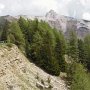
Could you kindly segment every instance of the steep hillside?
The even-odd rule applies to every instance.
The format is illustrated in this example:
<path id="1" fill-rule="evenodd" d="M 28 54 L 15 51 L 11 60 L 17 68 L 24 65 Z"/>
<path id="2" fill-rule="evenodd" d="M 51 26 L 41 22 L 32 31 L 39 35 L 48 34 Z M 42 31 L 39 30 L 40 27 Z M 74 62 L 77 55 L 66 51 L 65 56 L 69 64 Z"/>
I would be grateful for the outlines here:
<path id="1" fill-rule="evenodd" d="M 67 90 L 65 83 L 65 82 L 58 77 L 52 76 L 46 73 L 42 70 L 36 66 L 32 63 L 28 61 L 28 60 L 21 52 L 18 48 L 18 47 L 14 45 L 13 44 L 11 48 L 9 45 L 4 44 L 0 44 L 0 90 Z M 49 88 L 52 87 L 52 89 Z"/>

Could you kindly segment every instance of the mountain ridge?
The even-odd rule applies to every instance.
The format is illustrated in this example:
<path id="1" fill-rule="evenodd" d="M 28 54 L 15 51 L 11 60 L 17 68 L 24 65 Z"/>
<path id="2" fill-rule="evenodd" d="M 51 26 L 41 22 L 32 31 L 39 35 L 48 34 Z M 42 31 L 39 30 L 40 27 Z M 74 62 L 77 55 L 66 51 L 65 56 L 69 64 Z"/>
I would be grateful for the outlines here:
<path id="1" fill-rule="evenodd" d="M 22 17 L 26 19 L 29 19 L 34 20 L 36 17 L 39 21 L 42 20 L 48 23 L 52 28 L 56 28 L 56 29 L 61 31 L 66 35 L 64 36 L 68 36 L 68 32 L 71 30 L 74 30 L 77 34 L 79 38 L 83 38 L 84 37 L 89 33 L 90 33 L 90 21 L 81 19 L 77 19 L 70 17 L 65 16 L 57 14 L 54 10 L 49 10 L 51 11 L 47 12 L 45 16 L 34 16 L 22 15 L 14 16 L 14 17 L 9 15 L 5 16 L 3 16 L 3 18 L 9 20 L 10 21 L 20 19 L 18 18 Z M 1 16 L 0 18 L 2 18 Z"/>

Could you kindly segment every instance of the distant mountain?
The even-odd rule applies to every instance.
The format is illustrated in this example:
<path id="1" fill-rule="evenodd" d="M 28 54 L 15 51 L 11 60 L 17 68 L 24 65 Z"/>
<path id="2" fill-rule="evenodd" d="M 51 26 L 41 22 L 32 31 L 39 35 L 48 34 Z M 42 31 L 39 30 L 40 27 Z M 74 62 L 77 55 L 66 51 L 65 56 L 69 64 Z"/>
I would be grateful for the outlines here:
<path id="1" fill-rule="evenodd" d="M 57 14 L 54 10 L 49 10 L 51 11 L 47 12 L 45 16 L 32 16 L 24 15 L 14 16 L 16 17 L 8 16 L 10 15 L 0 17 L 0 24 L 3 20 L 1 20 L 2 18 L 6 19 L 10 21 L 14 20 L 19 19 L 20 16 L 21 16 L 26 19 L 29 19 L 34 20 L 36 17 L 38 20 L 42 20 L 48 22 L 49 24 L 52 28 L 56 28 L 56 29 L 61 31 L 66 35 L 64 36 L 68 36 L 68 32 L 71 30 L 77 31 L 76 32 L 79 38 L 85 37 L 89 32 L 90 34 L 90 21 L 85 20 L 81 19 L 77 19 L 70 17 L 65 16 Z"/>
<path id="2" fill-rule="evenodd" d="M 46 14 L 45 18 L 46 16 L 46 19 L 50 25 L 58 30 L 60 30 L 67 36 L 69 31 L 72 30 L 76 31 L 77 34 L 79 38 L 85 37 L 89 32 L 90 34 L 90 21 L 77 19 L 70 17 L 58 15 L 57 13 L 52 10 L 51 10 Z"/>

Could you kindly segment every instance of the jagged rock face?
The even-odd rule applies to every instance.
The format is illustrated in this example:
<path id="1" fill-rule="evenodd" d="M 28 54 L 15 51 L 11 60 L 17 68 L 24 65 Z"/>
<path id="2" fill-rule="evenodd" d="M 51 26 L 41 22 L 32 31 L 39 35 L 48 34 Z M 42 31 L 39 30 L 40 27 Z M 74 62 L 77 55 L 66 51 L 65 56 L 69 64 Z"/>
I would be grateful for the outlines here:
<path id="1" fill-rule="evenodd" d="M 64 31 L 62 32 L 67 36 L 68 36 L 68 32 L 71 30 L 77 31 L 76 32 L 79 38 L 83 38 L 84 37 L 89 33 L 90 33 L 90 21 L 84 20 L 80 20 L 69 17 L 63 16 L 61 16 L 57 14 L 53 11 L 51 11 L 46 14 L 47 17 L 45 18 L 49 18 L 50 17 L 50 18 L 51 19 L 47 20 L 50 25 L 51 26 L 57 29 L 58 30 Z M 54 16 L 56 18 L 53 18 Z M 49 16 L 51 15 L 51 17 Z M 53 17 L 52 16 L 53 14 Z"/>
<path id="2" fill-rule="evenodd" d="M 45 17 L 47 21 L 50 25 L 52 27 L 56 28 L 58 30 L 62 30 L 64 33 L 66 30 L 66 21 L 67 21 L 66 17 L 62 16 L 60 16 L 55 12 L 52 10 L 50 10 L 46 15 Z"/>
<path id="3" fill-rule="evenodd" d="M 0 42 L 0 90 L 67 90 L 65 82 L 59 77 L 52 76 L 48 74 L 32 63 L 24 56 L 18 48 L 18 47 L 14 45 L 11 47 L 10 47 L 5 44 L 1 44 Z M 48 89 L 49 87 L 50 84 L 52 87 L 52 89 Z M 50 82 L 48 82 L 48 77 L 50 80 Z"/>
<path id="4" fill-rule="evenodd" d="M 55 10 L 51 10 L 47 13 L 46 13 L 45 17 L 49 19 L 57 19 L 58 18 L 58 14 L 55 12 L 53 11 Z"/>

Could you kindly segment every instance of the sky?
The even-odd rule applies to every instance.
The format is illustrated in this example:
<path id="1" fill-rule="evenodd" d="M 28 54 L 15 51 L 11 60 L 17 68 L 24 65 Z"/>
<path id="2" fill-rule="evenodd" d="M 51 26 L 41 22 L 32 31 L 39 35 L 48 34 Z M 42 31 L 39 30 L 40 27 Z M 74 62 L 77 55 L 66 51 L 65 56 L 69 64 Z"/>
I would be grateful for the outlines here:
<path id="1" fill-rule="evenodd" d="M 10 15 L 14 16 L 19 15 L 25 15 L 38 16 L 42 16 L 46 14 L 46 12 L 47 12 L 52 9 L 53 10 L 55 10 L 58 14 L 72 17 L 77 18 L 83 19 L 90 20 L 90 0 L 0 0 L 0 16 L 5 15 Z"/>

